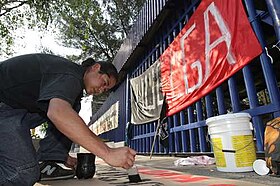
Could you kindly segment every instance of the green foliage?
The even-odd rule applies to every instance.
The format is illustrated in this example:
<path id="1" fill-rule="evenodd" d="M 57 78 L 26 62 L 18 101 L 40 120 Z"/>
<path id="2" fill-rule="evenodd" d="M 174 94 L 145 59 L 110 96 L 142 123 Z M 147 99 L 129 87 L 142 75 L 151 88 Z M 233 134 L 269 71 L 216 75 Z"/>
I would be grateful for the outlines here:
<path id="1" fill-rule="evenodd" d="M 60 29 L 60 38 L 65 46 L 81 49 L 83 52 L 81 56 L 69 56 L 70 58 L 77 59 L 82 59 L 91 56 L 98 60 L 112 60 L 123 40 L 128 33 L 134 20 L 145 0 L 136 0 L 132 1 L 122 0 L 40 0 L 20 0 L 16 1 L 6 0 L 0 0 L 0 40 L 1 44 L 0 53 L 4 53 L 7 55 L 12 54 L 11 47 L 13 45 L 14 31 L 26 24 L 28 28 L 33 28 L 35 27 L 44 30 L 48 29 L 48 25 L 55 25 L 55 27 Z"/>
<path id="2" fill-rule="evenodd" d="M 0 55 L 4 54 L 8 56 L 13 54 L 12 45 L 13 47 L 15 36 L 15 31 L 21 27 L 26 26 L 29 28 L 33 28 L 35 27 L 45 29 L 49 23 L 49 19 L 46 9 L 42 9 L 43 6 L 41 4 L 46 1 L 20 0 L 16 1 L 8 0 L 2 0 L 0 3 L 0 43 L 2 47 L 0 49 Z M 46 13 L 43 15 L 42 11 L 45 11 Z"/>
<path id="3" fill-rule="evenodd" d="M 143 0 L 133 1 L 111 1 L 109 0 L 101 2 L 89 0 L 82 1 L 76 1 L 76 3 L 71 6 L 69 10 L 60 13 L 61 18 L 59 26 L 60 26 L 60 30 L 64 30 L 64 35 L 61 37 L 65 45 L 82 49 L 84 53 L 79 58 L 85 58 L 88 56 L 94 57 L 95 59 L 112 61 L 124 38 L 127 34 L 135 18 L 144 2 Z"/>
<path id="4" fill-rule="evenodd" d="M 46 122 L 42 123 L 39 127 L 40 127 L 39 131 L 43 134 L 45 135 L 46 132 L 48 127 L 48 123 Z"/>

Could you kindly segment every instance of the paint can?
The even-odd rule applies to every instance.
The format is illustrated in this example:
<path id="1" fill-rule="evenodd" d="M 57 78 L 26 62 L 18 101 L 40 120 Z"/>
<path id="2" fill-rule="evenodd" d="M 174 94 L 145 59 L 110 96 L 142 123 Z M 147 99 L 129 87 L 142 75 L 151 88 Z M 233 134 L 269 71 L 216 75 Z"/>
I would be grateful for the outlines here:
<path id="1" fill-rule="evenodd" d="M 237 113 L 233 114 L 227 114 L 213 117 L 206 119 L 206 124 L 208 127 L 208 132 L 211 138 L 211 142 L 216 162 L 216 166 L 218 171 L 227 172 L 244 172 L 253 171 L 253 164 L 256 159 L 256 152 L 252 132 L 253 129 L 252 124 L 250 121 L 251 117 L 248 113 Z"/>

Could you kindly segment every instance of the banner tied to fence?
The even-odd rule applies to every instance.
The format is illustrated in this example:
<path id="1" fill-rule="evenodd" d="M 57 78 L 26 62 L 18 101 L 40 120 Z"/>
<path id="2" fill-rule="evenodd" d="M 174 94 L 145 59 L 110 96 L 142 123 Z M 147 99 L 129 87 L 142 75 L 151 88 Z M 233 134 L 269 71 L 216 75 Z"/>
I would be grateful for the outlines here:
<path id="1" fill-rule="evenodd" d="M 258 56 L 262 51 L 261 47 L 250 25 L 241 0 L 203 0 L 180 33 L 168 47 L 160 57 L 161 67 L 161 74 L 162 90 L 166 97 L 168 105 L 168 116 L 182 110 L 197 101 L 202 97 L 208 94 L 223 82 L 250 62 L 254 58 Z"/>
<path id="2" fill-rule="evenodd" d="M 131 89 L 131 123 L 136 124 L 141 124 L 153 121 L 159 119 L 159 117 L 163 101 L 163 97 L 160 88 L 160 65 L 159 61 L 157 61 L 152 65 L 144 72 L 140 75 L 134 78 L 130 79 Z"/>

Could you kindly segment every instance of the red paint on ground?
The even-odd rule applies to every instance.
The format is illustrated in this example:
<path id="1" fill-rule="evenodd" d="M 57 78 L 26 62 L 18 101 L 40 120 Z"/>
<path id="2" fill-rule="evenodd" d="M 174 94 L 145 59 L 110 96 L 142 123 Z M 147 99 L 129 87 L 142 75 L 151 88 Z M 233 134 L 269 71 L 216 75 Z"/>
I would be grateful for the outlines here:
<path id="1" fill-rule="evenodd" d="M 175 172 L 167 170 L 155 170 L 144 168 L 142 168 L 142 167 L 138 169 L 140 173 L 148 175 L 151 175 L 158 178 L 163 178 L 171 180 L 175 182 L 197 182 L 207 180 L 209 179 L 209 177 L 199 176 L 190 175 L 182 174 Z"/>
<path id="2" fill-rule="evenodd" d="M 234 184 L 210 184 L 212 185 L 207 185 L 210 186 L 237 186 Z"/>

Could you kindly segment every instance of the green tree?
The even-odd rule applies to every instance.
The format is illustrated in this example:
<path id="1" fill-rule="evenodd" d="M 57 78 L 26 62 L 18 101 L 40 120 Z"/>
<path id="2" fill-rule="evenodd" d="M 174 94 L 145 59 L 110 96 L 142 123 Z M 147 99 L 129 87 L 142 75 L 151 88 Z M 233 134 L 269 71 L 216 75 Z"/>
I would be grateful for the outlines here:
<path id="1" fill-rule="evenodd" d="M 20 0 L 16 1 L 12 0 L 2 0 L 0 3 L 0 39 L 1 45 L 0 52 L 9 55 L 13 54 L 11 47 L 13 44 L 14 37 L 13 32 L 27 23 L 28 28 L 33 28 L 35 27 L 44 30 L 51 24 L 60 30 L 60 38 L 65 46 L 81 49 L 83 52 L 81 56 L 68 56 L 68 58 L 79 60 L 86 57 L 91 56 L 99 60 L 112 60 L 123 40 L 128 33 L 134 20 L 142 6 L 145 0 L 137 0 L 133 1 L 123 0 L 66 0 Z"/>
<path id="2" fill-rule="evenodd" d="M 14 43 L 15 33 L 16 30 L 26 25 L 28 28 L 32 28 L 36 27 L 42 29 L 46 29 L 48 25 L 52 20 L 52 16 L 50 13 L 49 8 L 53 3 L 52 1 L 44 0 L 16 0 L 18 1 L 12 0 L 1 0 L 0 3 L 0 42 L 1 46 L 0 51 L 0 55 L 6 54 L 8 56 L 13 54 L 12 47 Z"/>
<path id="3" fill-rule="evenodd" d="M 64 33 L 61 38 L 66 46 L 71 47 L 79 48 L 83 50 L 81 58 L 88 56 L 92 56 L 96 59 L 113 61 L 112 60 L 123 40 L 127 35 L 140 9 L 144 2 L 144 0 L 129 1 L 119 0 L 109 0 L 101 2 L 101 1 L 84 0 L 83 2 L 77 2 L 68 10 L 60 13 L 61 19 L 59 23 L 60 29 Z"/>

